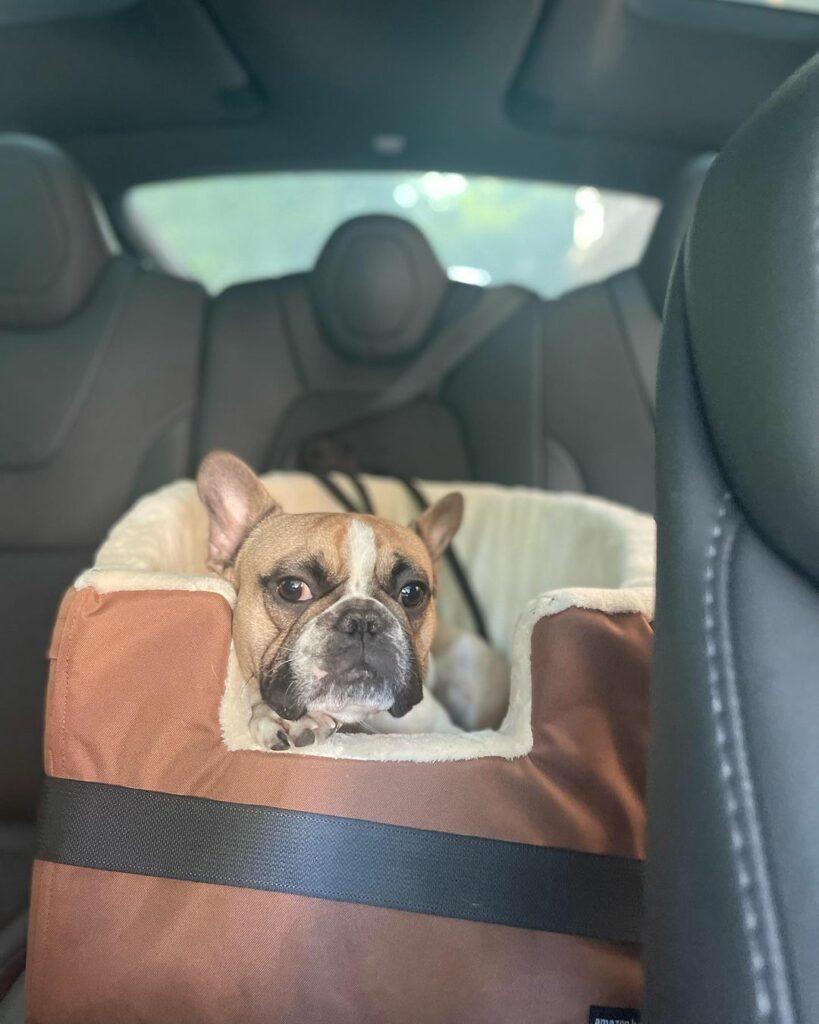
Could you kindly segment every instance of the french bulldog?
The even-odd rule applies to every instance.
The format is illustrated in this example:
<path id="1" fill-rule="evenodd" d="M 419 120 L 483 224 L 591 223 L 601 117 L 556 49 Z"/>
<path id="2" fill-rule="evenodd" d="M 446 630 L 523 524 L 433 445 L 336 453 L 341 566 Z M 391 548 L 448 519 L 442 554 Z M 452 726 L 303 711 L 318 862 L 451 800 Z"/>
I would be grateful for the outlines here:
<path id="1" fill-rule="evenodd" d="M 209 517 L 208 566 L 235 586 L 237 594 L 233 623 L 234 644 L 242 673 L 253 690 L 250 730 L 254 741 L 270 749 L 283 750 L 325 739 L 341 726 L 371 723 L 385 732 L 384 718 L 395 723 L 424 700 L 427 729 L 452 727 L 433 696 L 424 690 L 436 628 L 436 565 L 462 522 L 463 498 L 453 491 L 424 511 L 410 528 L 371 515 L 330 512 L 291 515 L 282 510 L 249 466 L 232 454 L 215 450 L 204 459 L 197 476 L 198 491 Z"/>

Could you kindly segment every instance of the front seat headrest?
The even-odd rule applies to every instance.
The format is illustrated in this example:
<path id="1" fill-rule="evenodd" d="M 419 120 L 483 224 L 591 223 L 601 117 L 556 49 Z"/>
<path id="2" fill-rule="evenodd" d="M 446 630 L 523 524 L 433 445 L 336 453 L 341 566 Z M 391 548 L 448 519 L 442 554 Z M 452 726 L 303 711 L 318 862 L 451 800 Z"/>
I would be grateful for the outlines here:
<path id="1" fill-rule="evenodd" d="M 663 206 L 640 264 L 640 272 L 651 301 L 658 313 L 662 315 L 666 293 L 676 257 L 683 239 L 690 225 L 702 185 L 714 158 L 714 154 L 703 154 L 687 164 L 679 173 L 663 198 Z"/>
<path id="2" fill-rule="evenodd" d="M 81 306 L 115 248 L 112 234 L 97 198 L 76 166 L 62 151 L 44 140 L 17 134 L 0 134 L 0 327 L 8 328 L 49 326 L 63 321 Z"/>
<path id="3" fill-rule="evenodd" d="M 730 141 L 715 162 L 702 189 L 685 253 L 685 296 L 693 362 L 706 418 L 726 477 L 740 505 L 757 530 L 780 554 L 819 584 L 819 248 L 819 205 L 816 188 L 819 153 L 816 130 L 819 111 L 819 59 L 813 59 L 791 78 Z"/>
<path id="4" fill-rule="evenodd" d="M 357 359 L 386 360 L 411 353 L 421 345 L 437 311 L 446 287 L 446 276 L 429 244 L 420 231 L 406 220 L 386 215 L 369 215 L 352 219 L 339 226 L 326 243 L 310 276 L 311 288 L 320 319 L 333 345 L 347 355 Z"/>

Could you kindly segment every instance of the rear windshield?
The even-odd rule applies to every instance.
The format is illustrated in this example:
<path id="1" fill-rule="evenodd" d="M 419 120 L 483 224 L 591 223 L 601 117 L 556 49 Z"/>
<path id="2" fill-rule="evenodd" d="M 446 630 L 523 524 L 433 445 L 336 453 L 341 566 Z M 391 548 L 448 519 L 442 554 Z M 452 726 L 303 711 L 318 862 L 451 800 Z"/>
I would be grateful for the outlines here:
<path id="1" fill-rule="evenodd" d="M 147 184 L 133 188 L 126 197 L 126 212 L 144 248 L 167 268 L 201 281 L 213 294 L 236 282 L 280 276 L 311 268 L 325 240 L 339 224 L 353 216 L 368 213 L 387 213 L 402 216 L 416 224 L 426 235 L 451 278 L 480 285 L 515 283 L 550 297 L 634 265 L 641 256 L 660 206 L 655 199 L 589 187 L 433 172 L 309 172 L 230 175 Z"/>

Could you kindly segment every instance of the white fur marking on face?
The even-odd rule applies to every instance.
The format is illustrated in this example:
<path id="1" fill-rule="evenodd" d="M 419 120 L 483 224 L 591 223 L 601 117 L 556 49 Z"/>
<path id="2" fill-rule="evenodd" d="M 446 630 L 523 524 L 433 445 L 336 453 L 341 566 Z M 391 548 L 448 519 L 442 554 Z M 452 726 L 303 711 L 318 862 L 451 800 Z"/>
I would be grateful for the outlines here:
<path id="1" fill-rule="evenodd" d="M 377 553 L 375 535 L 371 526 L 354 519 L 349 526 L 347 534 L 347 544 L 349 564 L 349 577 L 344 593 L 349 596 L 369 596 L 373 589 L 373 582 Z"/>

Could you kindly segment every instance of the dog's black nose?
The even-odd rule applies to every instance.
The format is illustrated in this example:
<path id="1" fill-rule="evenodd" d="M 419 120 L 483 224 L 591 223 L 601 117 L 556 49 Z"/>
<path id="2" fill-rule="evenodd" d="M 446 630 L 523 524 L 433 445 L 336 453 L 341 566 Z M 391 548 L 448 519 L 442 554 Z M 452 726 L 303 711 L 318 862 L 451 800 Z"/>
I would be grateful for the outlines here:
<path id="1" fill-rule="evenodd" d="M 382 618 L 376 610 L 363 609 L 359 607 L 347 610 L 339 616 L 335 627 L 340 631 L 351 636 L 360 635 L 363 639 L 364 635 L 375 636 L 381 632 L 383 625 Z"/>

